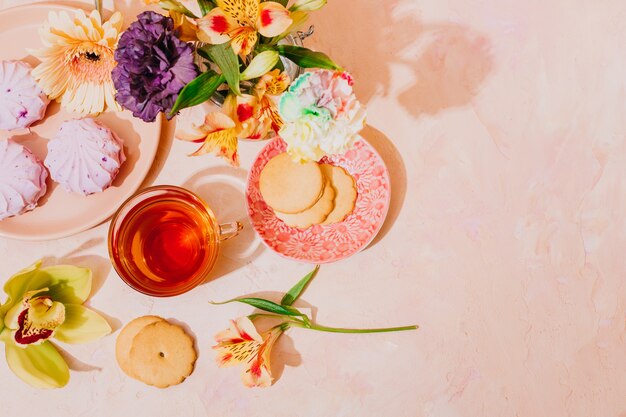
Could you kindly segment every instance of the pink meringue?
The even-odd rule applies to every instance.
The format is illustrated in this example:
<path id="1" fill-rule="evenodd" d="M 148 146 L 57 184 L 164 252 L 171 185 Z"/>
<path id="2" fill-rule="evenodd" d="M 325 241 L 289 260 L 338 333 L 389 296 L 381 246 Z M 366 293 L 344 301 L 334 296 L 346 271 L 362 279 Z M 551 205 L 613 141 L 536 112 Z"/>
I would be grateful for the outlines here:
<path id="1" fill-rule="evenodd" d="M 37 84 L 35 80 L 31 74 L 32 68 L 29 64 L 19 61 L 2 61 L 0 64 L 0 129 L 11 130 L 28 127 L 33 123 L 40 120 L 44 117 L 46 109 L 50 101 L 44 92 Z"/>
<path id="2" fill-rule="evenodd" d="M 48 174 L 40 160 L 28 149 L 10 139 L 0 141 L 0 220 L 26 212 L 35 208 L 39 199 L 46 193 L 46 179 Z"/>
<path id="3" fill-rule="evenodd" d="M 66 121 L 61 125 L 57 134 L 48 144 L 48 154 L 44 163 L 49 170 L 52 179 L 57 182 L 69 192 L 85 195 L 101 192 L 110 187 L 125 159 L 122 140 L 108 128 L 92 118 L 85 118 Z"/>

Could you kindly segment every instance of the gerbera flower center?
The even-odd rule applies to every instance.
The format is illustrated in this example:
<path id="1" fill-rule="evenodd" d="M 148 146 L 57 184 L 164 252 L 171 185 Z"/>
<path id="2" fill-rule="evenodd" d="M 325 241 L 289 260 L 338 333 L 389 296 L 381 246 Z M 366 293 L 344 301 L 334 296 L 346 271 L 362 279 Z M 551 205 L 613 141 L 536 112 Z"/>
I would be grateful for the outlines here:
<path id="1" fill-rule="evenodd" d="M 111 80 L 111 72 L 115 65 L 114 56 L 114 52 L 110 48 L 96 44 L 83 44 L 66 52 L 66 62 L 68 63 L 69 69 L 72 75 L 82 82 L 104 83 Z"/>

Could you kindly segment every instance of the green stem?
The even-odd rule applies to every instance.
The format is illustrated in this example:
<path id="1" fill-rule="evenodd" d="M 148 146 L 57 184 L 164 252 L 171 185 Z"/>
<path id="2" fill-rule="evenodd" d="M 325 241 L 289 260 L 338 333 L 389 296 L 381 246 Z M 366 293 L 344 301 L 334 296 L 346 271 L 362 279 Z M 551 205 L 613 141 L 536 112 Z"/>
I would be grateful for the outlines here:
<path id="1" fill-rule="evenodd" d="M 416 330 L 419 326 L 415 325 L 409 326 L 396 327 L 386 328 L 362 329 L 337 328 L 318 325 L 316 324 L 309 324 L 308 326 L 304 323 L 300 323 L 295 326 L 321 331 L 337 333 L 373 333 L 392 332 L 399 331 Z"/>

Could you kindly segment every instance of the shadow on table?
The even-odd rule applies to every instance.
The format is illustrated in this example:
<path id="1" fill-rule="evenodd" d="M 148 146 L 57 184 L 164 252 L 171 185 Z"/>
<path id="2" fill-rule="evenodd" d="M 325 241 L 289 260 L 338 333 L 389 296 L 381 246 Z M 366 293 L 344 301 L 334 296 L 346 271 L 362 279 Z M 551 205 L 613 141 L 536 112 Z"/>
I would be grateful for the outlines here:
<path id="1" fill-rule="evenodd" d="M 263 252 L 264 247 L 254 231 L 248 219 L 245 194 L 245 190 L 247 179 L 247 171 L 242 169 L 228 166 L 214 166 L 198 172 L 184 182 L 181 187 L 191 190 L 204 200 L 213 211 L 219 224 L 239 221 L 243 225 L 243 229 L 238 236 L 221 242 L 220 255 L 214 268 L 207 280 L 208 282 L 226 275 L 254 261 Z"/>
<path id="2" fill-rule="evenodd" d="M 61 355 L 67 364 L 70 370 L 78 372 L 102 371 L 101 367 L 94 366 L 81 361 L 62 348 L 56 343 L 51 342 Z"/>
<path id="3" fill-rule="evenodd" d="M 92 272 L 92 288 L 90 296 L 91 297 L 98 292 L 109 275 L 112 267 L 109 259 L 101 256 L 93 255 L 81 255 L 81 253 L 97 246 L 104 242 L 104 238 L 92 238 L 85 242 L 75 249 L 66 254 L 59 257 L 50 256 L 43 259 L 44 266 L 61 265 L 67 264 L 85 268 L 89 268 Z"/>
<path id="4" fill-rule="evenodd" d="M 480 87 L 493 67 L 489 39 L 471 28 L 457 23 L 437 21 L 426 22 L 422 18 L 419 4 L 412 0 L 398 0 L 381 2 L 333 2 L 314 14 L 315 35 L 307 41 L 307 45 L 327 53 L 355 76 L 355 91 L 361 102 L 368 103 L 374 96 L 393 96 L 403 108 L 415 118 L 425 115 L 433 115 L 444 109 L 466 105 L 479 93 Z M 351 21 L 359 24 L 345 24 L 345 18 L 348 14 Z"/>
<path id="5" fill-rule="evenodd" d="M 391 196 L 389 210 L 386 218 L 381 229 L 378 234 L 368 247 L 376 245 L 392 228 L 401 210 L 404 203 L 407 187 L 407 180 L 406 169 L 401 154 L 389 139 L 380 131 L 369 125 L 360 133 L 376 150 L 381 156 L 389 171 L 391 186 Z"/>
<path id="6" fill-rule="evenodd" d="M 64 265 L 73 265 L 78 267 L 89 268 L 92 272 L 92 288 L 88 299 L 85 303 L 85 306 L 95 311 L 106 319 L 114 332 L 121 327 L 121 321 L 118 319 L 105 313 L 90 305 L 89 301 L 100 289 L 109 275 L 112 267 L 109 259 L 107 258 L 95 255 L 81 255 L 80 253 L 93 248 L 103 243 L 104 238 L 94 238 L 85 242 L 75 249 L 66 254 L 59 257 L 45 257 L 43 260 L 43 266 Z"/>
<path id="7" fill-rule="evenodd" d="M 152 165 L 148 173 L 141 186 L 142 189 L 146 187 L 150 186 L 154 183 L 164 167 L 174 141 L 175 123 L 174 121 L 167 121 L 162 115 L 163 121 L 159 141 L 159 145 Z"/>

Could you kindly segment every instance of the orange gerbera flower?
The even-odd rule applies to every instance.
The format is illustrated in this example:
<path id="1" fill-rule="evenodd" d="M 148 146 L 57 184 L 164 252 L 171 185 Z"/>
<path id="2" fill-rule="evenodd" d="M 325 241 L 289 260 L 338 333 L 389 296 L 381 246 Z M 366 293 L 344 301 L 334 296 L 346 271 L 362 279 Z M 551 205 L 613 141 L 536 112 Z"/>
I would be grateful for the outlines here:
<path id="1" fill-rule="evenodd" d="M 253 49 L 258 39 L 257 32 L 266 37 L 273 37 L 282 34 L 292 23 L 289 11 L 279 3 L 272 1 L 259 2 L 261 0 L 216 0 L 217 6 L 202 18 L 198 20 L 199 32 L 198 36 L 201 41 L 213 44 L 219 44 L 231 41 L 231 45 L 235 53 L 243 57 L 247 56 Z"/>

